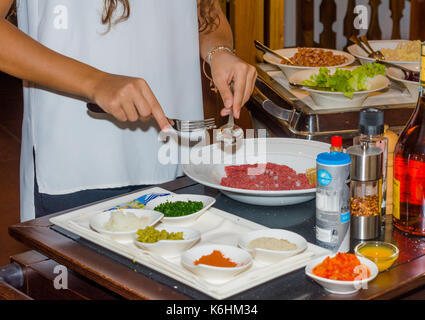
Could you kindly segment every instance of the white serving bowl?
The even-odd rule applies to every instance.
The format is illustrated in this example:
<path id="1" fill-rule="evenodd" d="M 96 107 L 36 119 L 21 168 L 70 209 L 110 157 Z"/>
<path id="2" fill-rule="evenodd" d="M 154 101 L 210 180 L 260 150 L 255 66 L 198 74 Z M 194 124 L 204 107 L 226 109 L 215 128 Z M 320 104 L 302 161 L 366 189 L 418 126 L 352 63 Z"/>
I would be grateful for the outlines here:
<path id="1" fill-rule="evenodd" d="M 222 178 L 226 176 L 225 168 L 230 165 L 238 165 L 270 162 L 291 167 L 298 173 L 304 173 L 307 169 L 316 167 L 316 159 L 318 154 L 325 152 L 329 152 L 330 145 L 325 143 L 300 139 L 274 138 L 268 138 L 266 139 L 246 139 L 242 141 L 242 145 L 235 153 L 229 155 L 223 151 L 219 144 L 215 144 L 207 146 L 201 148 L 200 152 L 208 154 L 215 159 L 223 159 L 218 163 L 207 163 L 187 164 L 183 165 L 183 169 L 186 175 L 195 181 L 205 186 L 220 190 L 225 195 L 235 200 L 252 205 L 267 206 L 282 206 L 298 204 L 315 199 L 316 189 L 311 189 L 287 191 L 266 191 L 250 190 L 226 187 L 221 185 Z M 261 146 L 264 142 L 264 148 Z"/>
<path id="2" fill-rule="evenodd" d="M 113 212 L 128 213 L 132 213 L 136 216 L 140 218 L 148 217 L 148 222 L 146 226 L 153 226 L 160 222 L 163 217 L 163 214 L 159 212 L 151 210 L 139 209 L 118 209 L 114 210 L 102 212 L 95 215 L 90 219 L 90 227 L 99 233 L 109 236 L 115 240 L 128 241 L 132 241 L 134 235 L 139 228 L 137 227 L 131 230 L 122 232 L 116 232 L 110 231 L 105 229 L 104 226 L 109 220 L 110 217 Z"/>
<path id="3" fill-rule="evenodd" d="M 297 255 L 306 250 L 307 246 L 307 241 L 301 236 L 295 233 L 289 231 L 277 229 L 265 229 L 251 232 L 240 237 L 238 241 L 239 247 L 248 252 L 257 260 L 260 260 L 267 263 L 274 263 L 287 258 Z M 248 247 L 250 242 L 256 239 L 263 237 L 281 239 L 283 239 L 297 245 L 297 250 L 280 251 L 263 249 L 259 248 L 251 249 Z"/>
<path id="4" fill-rule="evenodd" d="M 321 257 L 311 261 L 306 267 L 305 270 L 306 275 L 311 278 L 319 284 L 326 290 L 331 293 L 338 294 L 352 294 L 357 292 L 361 289 L 367 289 L 368 283 L 375 279 L 379 272 L 377 265 L 367 258 L 357 257 L 361 263 L 369 268 L 370 272 L 370 276 L 366 279 L 353 281 L 344 281 L 332 280 L 316 276 L 312 273 L 313 268 L 325 260 L 326 257 Z M 332 255 L 331 258 L 336 255 Z"/>
<path id="5" fill-rule="evenodd" d="M 163 223 L 168 224 L 190 224 L 192 223 L 209 209 L 216 201 L 216 199 L 212 197 L 200 195 L 188 195 L 171 195 L 158 198 L 155 199 L 146 204 L 145 208 L 148 209 L 153 210 L 159 205 L 163 203 L 170 202 L 174 202 L 181 201 L 185 202 L 190 201 L 203 202 L 203 208 L 199 211 L 192 214 L 180 217 L 164 217 L 162 220 Z"/>
<path id="6" fill-rule="evenodd" d="M 399 69 L 392 67 L 391 68 L 387 68 L 386 72 L 388 77 L 393 81 L 400 83 L 401 83 L 405 86 L 412 97 L 416 100 L 418 99 L 420 86 L 419 82 L 405 80 L 405 76 L 403 71 Z"/>
<path id="7" fill-rule="evenodd" d="M 137 235 L 135 236 L 136 238 L 135 242 L 138 247 L 144 250 L 147 250 L 162 256 L 172 257 L 175 256 L 179 256 L 183 252 L 191 248 L 201 239 L 201 235 L 199 231 L 193 229 L 187 228 L 176 227 L 168 226 L 164 226 L 156 229 L 160 231 L 164 230 L 171 233 L 183 232 L 183 240 L 161 240 L 155 243 L 145 243 L 137 241 Z"/>
<path id="8" fill-rule="evenodd" d="M 223 281 L 231 278 L 248 269 L 252 264 L 252 258 L 249 253 L 239 248 L 233 246 L 213 244 L 205 245 L 197 246 L 183 253 L 181 257 L 181 262 L 183 266 L 192 272 L 208 280 Z M 218 250 L 222 252 L 225 257 L 229 258 L 240 266 L 230 268 L 220 267 L 216 267 L 202 264 L 196 265 L 193 263 L 203 256 L 211 254 L 214 250 Z"/>
<path id="9" fill-rule="evenodd" d="M 328 107 L 354 108 L 361 107 L 366 98 L 372 93 L 384 90 L 390 86 L 390 82 L 388 78 L 382 75 L 379 75 L 369 80 L 369 90 L 365 91 L 354 92 L 353 98 L 346 97 L 343 92 L 331 92 L 313 89 L 306 87 L 301 89 L 309 92 L 310 96 L 317 106 Z M 295 73 L 289 79 L 290 82 L 302 85 L 305 80 L 310 80 L 310 77 L 320 72 L 316 70 L 306 70 Z M 329 68 L 332 74 L 335 72 L 336 68 Z"/>
<path id="10" fill-rule="evenodd" d="M 395 49 L 398 45 L 400 43 L 406 42 L 406 40 L 374 40 L 369 42 L 371 46 L 375 51 L 383 49 Z M 361 48 L 355 44 L 353 44 L 347 48 L 348 52 L 358 59 L 362 64 L 369 63 L 376 61 L 374 58 L 369 58 L 367 53 Z M 419 61 L 387 61 L 408 68 L 413 71 L 419 71 L 420 64 Z"/>
<path id="11" fill-rule="evenodd" d="M 312 67 L 294 66 L 282 64 L 279 58 L 269 53 L 266 53 L 263 58 L 265 62 L 275 65 L 279 67 L 288 79 L 295 73 L 299 71 L 306 70 L 319 70 L 321 67 Z M 343 51 L 339 51 L 330 49 L 321 49 L 325 51 L 330 51 L 337 55 L 342 55 L 347 58 L 347 62 L 343 64 L 332 67 L 342 67 L 352 65 L 355 61 L 355 57 L 348 53 Z M 298 48 L 287 48 L 285 49 L 273 50 L 278 53 L 291 59 L 298 51 Z"/>

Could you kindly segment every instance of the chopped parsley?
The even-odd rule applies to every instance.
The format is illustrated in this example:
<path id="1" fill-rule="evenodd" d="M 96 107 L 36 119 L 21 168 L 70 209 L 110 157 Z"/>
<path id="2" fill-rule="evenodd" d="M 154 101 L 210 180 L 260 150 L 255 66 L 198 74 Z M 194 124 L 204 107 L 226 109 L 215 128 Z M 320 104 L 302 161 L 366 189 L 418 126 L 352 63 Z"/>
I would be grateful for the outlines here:
<path id="1" fill-rule="evenodd" d="M 184 201 L 170 202 L 166 202 L 161 204 L 154 208 L 154 210 L 163 213 L 165 217 L 180 217 L 189 215 L 197 212 L 203 209 L 203 203 L 199 201 L 200 202 L 192 201 Z"/>

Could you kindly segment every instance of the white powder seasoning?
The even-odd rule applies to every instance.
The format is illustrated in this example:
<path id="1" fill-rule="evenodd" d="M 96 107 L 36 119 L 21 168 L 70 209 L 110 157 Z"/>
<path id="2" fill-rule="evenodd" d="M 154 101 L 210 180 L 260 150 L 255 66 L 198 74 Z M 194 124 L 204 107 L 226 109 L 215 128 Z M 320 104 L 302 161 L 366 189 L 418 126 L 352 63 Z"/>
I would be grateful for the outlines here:
<path id="1" fill-rule="evenodd" d="M 290 251 L 298 249 L 297 245 L 292 243 L 287 240 L 283 239 L 279 239 L 267 237 L 263 237 L 251 241 L 248 245 L 249 250 L 250 249 L 262 249 L 278 251 Z"/>

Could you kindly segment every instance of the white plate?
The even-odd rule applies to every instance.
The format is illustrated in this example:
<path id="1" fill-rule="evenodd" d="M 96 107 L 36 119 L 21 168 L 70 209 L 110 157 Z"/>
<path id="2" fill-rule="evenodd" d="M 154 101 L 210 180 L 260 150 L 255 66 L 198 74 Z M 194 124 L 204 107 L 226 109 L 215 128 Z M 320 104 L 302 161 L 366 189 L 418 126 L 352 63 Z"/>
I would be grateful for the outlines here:
<path id="1" fill-rule="evenodd" d="M 178 217 L 164 217 L 162 220 L 163 223 L 170 224 L 188 224 L 192 223 L 204 213 L 216 202 L 215 198 L 207 196 L 197 195 L 192 195 L 186 194 L 188 195 L 173 195 L 157 198 L 153 200 L 146 204 L 145 208 L 148 209 L 153 210 L 159 205 L 163 203 L 169 202 L 184 201 L 184 202 L 189 201 L 203 202 L 203 209 L 195 213 L 186 216 Z"/>
<path id="2" fill-rule="evenodd" d="M 363 103 L 370 94 L 387 89 L 390 85 L 390 82 L 388 78 L 382 75 L 379 75 L 369 80 L 370 90 L 355 92 L 353 94 L 353 98 L 346 97 L 343 92 L 332 92 L 317 90 L 305 87 L 301 89 L 309 92 L 310 96 L 317 106 L 324 107 L 331 107 L 333 108 L 339 106 L 343 108 L 350 108 L 361 107 Z M 302 85 L 305 80 L 309 80 L 311 76 L 320 73 L 316 70 L 306 70 L 295 73 L 289 79 L 290 82 Z M 336 68 L 329 68 L 332 74 L 335 72 Z M 351 70 L 355 68 L 347 68 Z"/>
<path id="3" fill-rule="evenodd" d="M 311 67 L 293 66 L 281 64 L 279 58 L 269 53 L 266 53 L 263 58 L 268 63 L 278 66 L 282 71 L 288 79 L 295 73 L 302 70 L 319 70 L 321 67 Z M 328 49 L 321 49 L 325 51 L 330 51 L 337 55 L 342 55 L 347 58 L 347 62 L 343 64 L 332 67 L 341 67 L 350 65 L 355 62 L 355 57 L 348 53 L 347 52 Z M 298 48 L 288 48 L 286 49 L 273 50 L 277 53 L 290 58 L 294 56 L 298 52 Z"/>
<path id="4" fill-rule="evenodd" d="M 231 198 L 241 202 L 254 205 L 269 206 L 281 206 L 297 204 L 309 201 L 315 198 L 316 189 L 312 189 L 288 191 L 267 191 L 249 190 L 226 187 L 221 185 L 222 178 L 226 176 L 225 167 L 231 165 L 237 165 L 261 163 L 265 163 L 269 162 L 292 167 L 298 173 L 304 173 L 307 169 L 316 167 L 316 159 L 318 154 L 325 152 L 329 152 L 330 145 L 320 142 L 297 139 L 275 138 L 270 138 L 266 139 L 244 139 L 241 146 L 234 155 L 228 155 L 221 149 L 219 143 L 201 148 L 201 152 L 206 154 L 210 153 L 214 159 L 220 159 L 224 160 L 217 164 L 211 163 L 189 164 L 183 165 L 183 169 L 186 175 L 195 181 L 203 185 L 219 190 L 226 195 Z"/>
<path id="5" fill-rule="evenodd" d="M 361 289 L 366 289 L 369 282 L 373 280 L 377 276 L 379 272 L 377 267 L 375 263 L 368 259 L 360 257 L 356 257 L 360 260 L 361 264 L 365 265 L 369 268 L 370 272 L 370 276 L 362 280 L 350 281 L 344 281 L 332 280 L 316 276 L 312 273 L 313 268 L 325 260 L 326 257 L 323 257 L 312 260 L 306 267 L 305 270 L 306 275 L 314 280 L 322 286 L 328 291 L 335 294 L 352 294 L 357 292 Z M 335 255 L 329 256 L 334 257 Z"/>
<path id="6" fill-rule="evenodd" d="M 149 220 L 147 226 L 153 226 L 157 224 L 163 218 L 163 214 L 159 212 L 151 210 L 141 209 L 120 209 L 118 210 L 114 210 L 102 212 L 95 215 L 90 219 L 90 227 L 99 233 L 107 235 L 111 237 L 116 240 L 132 240 L 134 235 L 139 228 L 123 232 L 115 232 L 104 229 L 104 225 L 108 222 L 110 217 L 113 212 L 132 213 L 138 217 L 141 218 L 147 217 Z"/>
<path id="7" fill-rule="evenodd" d="M 140 248 L 164 256 L 171 257 L 180 255 L 183 252 L 191 248 L 200 240 L 201 236 L 200 232 L 196 230 L 188 228 L 184 228 L 167 226 L 163 226 L 156 229 L 160 231 L 164 230 L 171 233 L 183 232 L 183 236 L 184 240 L 162 240 L 155 243 L 145 243 L 135 240 L 136 245 Z"/>
<path id="8" fill-rule="evenodd" d="M 238 243 L 239 247 L 251 253 L 254 259 L 260 260 L 269 263 L 274 263 L 279 261 L 299 254 L 307 249 L 307 243 L 306 239 L 299 235 L 295 233 L 286 230 L 274 229 L 267 229 L 263 230 L 259 230 L 246 234 L 239 238 Z M 273 238 L 286 240 L 292 243 L 297 245 L 297 249 L 293 250 L 283 251 L 270 250 L 258 248 L 252 249 L 248 248 L 250 242 L 256 239 L 262 238 L 264 237 Z"/>
<path id="9" fill-rule="evenodd" d="M 398 45 L 398 44 L 402 42 L 406 42 L 406 40 L 374 40 L 369 42 L 371 46 L 375 51 L 383 49 L 395 49 Z M 374 62 L 376 59 L 369 58 L 366 52 L 361 48 L 355 44 L 353 44 L 346 49 L 354 56 L 359 59 L 362 64 Z M 419 61 L 387 61 L 395 64 L 403 66 L 412 70 L 413 71 L 419 71 L 420 64 Z"/>
<path id="10" fill-rule="evenodd" d="M 223 281 L 230 279 L 249 268 L 252 264 L 252 258 L 249 253 L 237 247 L 226 245 L 211 244 L 209 245 L 204 245 L 195 247 L 183 253 L 181 257 L 181 262 L 184 267 L 196 274 L 208 280 Z M 221 251 L 225 257 L 238 264 L 240 266 L 228 268 L 211 266 L 202 264 L 196 265 L 193 263 L 203 256 L 211 254 L 215 250 Z"/>
<path id="11" fill-rule="evenodd" d="M 392 67 L 391 68 L 387 68 L 386 72 L 388 77 L 393 81 L 401 83 L 406 87 L 410 94 L 414 99 L 418 99 L 420 86 L 419 82 L 405 80 L 405 76 L 403 71 L 399 69 Z"/>

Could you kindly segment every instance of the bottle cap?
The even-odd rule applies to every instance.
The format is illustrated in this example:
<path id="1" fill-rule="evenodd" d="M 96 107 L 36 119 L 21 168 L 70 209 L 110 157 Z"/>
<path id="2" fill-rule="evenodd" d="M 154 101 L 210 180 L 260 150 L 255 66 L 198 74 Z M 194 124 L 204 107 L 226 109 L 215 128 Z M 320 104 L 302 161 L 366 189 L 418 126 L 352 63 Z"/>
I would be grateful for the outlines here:
<path id="1" fill-rule="evenodd" d="M 342 147 L 343 145 L 343 141 L 342 137 L 338 136 L 333 136 L 331 139 L 331 145 L 334 147 Z"/>
<path id="2" fill-rule="evenodd" d="M 347 165 L 351 163 L 351 156 L 345 153 L 336 152 L 332 152 L 330 153 L 323 153 L 318 155 L 316 160 L 318 164 L 334 166 Z"/>
<path id="3" fill-rule="evenodd" d="M 360 111 L 359 128 L 360 133 L 366 135 L 372 136 L 377 135 L 382 135 L 384 132 L 384 113 L 382 110 L 375 108 L 367 108 Z"/>
<path id="4" fill-rule="evenodd" d="M 347 153 L 351 156 L 352 163 L 351 170 L 351 176 L 352 180 L 357 181 L 367 182 L 372 181 L 376 181 L 382 178 L 382 156 L 383 152 L 382 149 L 372 145 L 368 142 L 363 142 L 359 145 L 355 145 L 347 149 Z"/>

